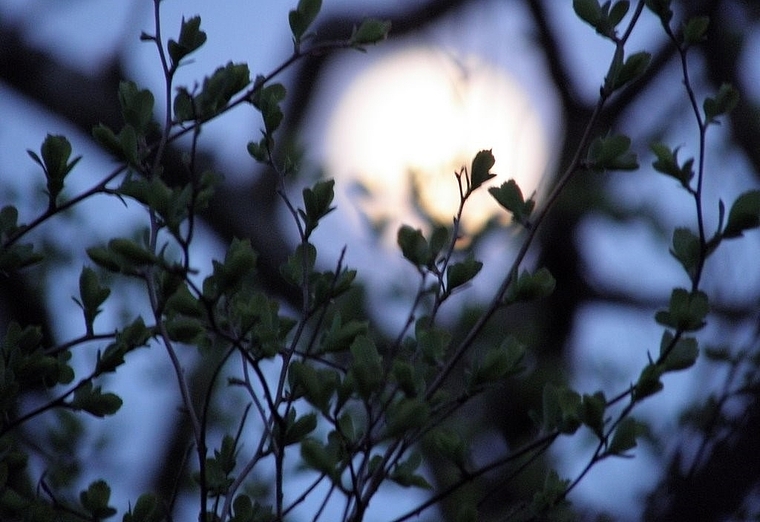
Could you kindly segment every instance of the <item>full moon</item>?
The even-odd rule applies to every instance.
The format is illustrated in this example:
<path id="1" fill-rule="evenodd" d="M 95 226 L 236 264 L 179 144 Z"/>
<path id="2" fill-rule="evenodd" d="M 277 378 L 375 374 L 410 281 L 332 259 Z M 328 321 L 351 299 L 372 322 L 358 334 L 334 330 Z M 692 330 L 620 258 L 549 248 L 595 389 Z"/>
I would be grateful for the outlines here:
<path id="1" fill-rule="evenodd" d="M 548 161 L 545 131 L 529 97 L 506 72 L 472 56 L 458 57 L 439 49 L 424 47 L 405 47 L 389 52 L 368 66 L 346 85 L 333 108 L 324 135 L 322 164 L 327 176 L 335 178 L 337 186 L 349 187 L 344 196 L 365 223 L 394 225 L 388 233 L 395 235 L 396 224 L 404 223 L 423 227 L 431 221 L 450 225 L 460 202 L 455 173 L 468 166 L 478 150 L 491 149 L 496 159 L 494 185 L 514 178 L 527 198 L 537 190 Z M 462 223 L 465 232 L 475 233 L 493 216 L 507 216 L 483 187 L 465 205 Z"/>

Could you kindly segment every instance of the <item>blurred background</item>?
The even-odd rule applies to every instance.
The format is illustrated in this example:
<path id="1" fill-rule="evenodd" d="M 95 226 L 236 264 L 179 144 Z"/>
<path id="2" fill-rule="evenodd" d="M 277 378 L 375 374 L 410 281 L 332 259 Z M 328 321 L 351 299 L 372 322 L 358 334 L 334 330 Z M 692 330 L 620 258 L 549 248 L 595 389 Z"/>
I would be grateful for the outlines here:
<path id="1" fill-rule="evenodd" d="M 614 48 L 574 15 L 571 0 L 326 0 L 314 29 L 318 40 L 342 38 L 366 15 L 393 21 L 389 40 L 362 53 L 345 51 L 303 60 L 277 78 L 289 89 L 280 140 L 303 152 L 302 172 L 292 185 L 293 195 L 317 176 L 335 177 L 337 209 L 314 234 L 325 268 L 333 267 L 344 245 L 347 265 L 358 269 L 364 289 L 353 304 L 370 315 L 381 333 L 392 337 L 408 312 L 417 276 L 393 245 L 401 222 L 424 228 L 451 222 L 458 196 L 454 173 L 481 149 L 494 150 L 496 185 L 514 177 L 526 196 L 535 193 L 538 206 L 573 153 L 594 106 Z M 668 248 L 673 227 L 695 227 L 693 201 L 674 181 L 652 171 L 649 144 L 657 140 L 680 148 L 680 159 L 698 155 L 698 129 L 684 90 L 679 59 L 655 17 L 647 10 L 632 35 L 626 51 L 648 50 L 654 58 L 646 75 L 611 99 L 594 133 L 628 133 L 642 168 L 638 172 L 576 175 L 539 234 L 528 264 L 547 267 L 558 281 L 554 295 L 536 305 L 514 308 L 492 320 L 483 342 L 513 330 L 532 347 L 532 375 L 490 393 L 469 420 L 482 462 L 525 441 L 535 429 L 527 412 L 538 409 L 544 381 L 568 382 L 582 393 L 618 394 L 637 378 L 650 353 L 657 355 L 662 332 L 652 315 L 666 304 L 672 288 L 689 282 Z M 38 149 L 46 134 L 65 134 L 82 160 L 68 180 L 68 196 L 94 186 L 115 164 L 89 137 L 93 125 L 122 126 L 116 88 L 126 78 L 156 93 L 163 92 L 163 78 L 154 45 L 139 41 L 140 32 L 155 33 L 152 1 L 0 0 L 0 206 L 15 204 L 24 223 L 45 210 L 44 179 L 25 151 Z M 733 520 L 760 511 L 760 378 L 756 364 L 719 365 L 703 359 L 690 371 L 665 377 L 665 391 L 642 405 L 635 414 L 651 426 L 635 457 L 598 464 L 570 497 L 580 517 L 589 520 L 605 514 L 616 520 Z M 758 185 L 760 169 L 760 5 L 754 0 L 673 0 L 674 24 L 697 14 L 711 17 L 707 42 L 692 49 L 689 59 L 691 82 L 700 100 L 728 81 L 742 94 L 738 108 L 708 133 L 704 193 L 707 230 L 717 228 L 719 199 L 730 205 L 737 195 Z M 61 446 L 57 466 L 83 458 L 85 467 L 65 471 L 84 484 L 100 476 L 113 480 L 119 510 L 145 489 L 167 495 L 190 439 L 167 362 L 144 350 L 107 384 L 126 399 L 122 411 L 79 435 L 84 444 Z M 261 123 L 256 112 L 243 107 L 203 127 L 198 160 L 226 178 L 199 229 L 196 265 L 204 274 L 233 237 L 251 237 L 268 290 L 290 304 L 296 298 L 277 270 L 298 238 L 277 197 L 274 177 L 250 160 L 245 144 L 259 139 Z M 145 214 L 107 199 L 88 201 L 36 234 L 56 260 L 21 277 L 0 277 L 0 324 L 43 322 L 51 345 L 82 334 L 80 312 L 72 303 L 85 248 L 140 227 Z M 272 71 L 293 52 L 287 17 L 296 0 L 231 0 L 213 4 L 197 0 L 165 0 L 160 7 L 164 38 L 176 38 L 182 17 L 200 15 L 209 40 L 176 77 L 175 85 L 193 86 L 226 62 L 247 62 L 253 75 Z M 753 231 L 740 241 L 725 244 L 707 264 L 704 282 L 712 310 L 708 327 L 699 334 L 700 346 L 721 346 L 734 353 L 759 354 L 760 235 Z M 444 317 L 455 332 L 466 331 L 513 259 L 521 235 L 486 196 L 465 210 L 464 225 L 473 249 L 486 266 L 470 290 L 448 305 Z M 543 480 L 542 466 L 556 466 L 562 476 L 572 478 L 582 470 L 595 445 L 591 434 L 562 439 L 533 476 L 500 487 L 497 473 L 478 487 L 493 492 L 483 507 L 484 519 L 503 517 L 501 509 Z M 115 281 L 116 290 L 97 326 L 108 331 L 147 307 L 134 287 Z M 425 498 L 424 493 L 398 489 L 387 493 L 394 502 L 376 502 L 368 520 L 390 520 Z M 181 180 L 188 142 L 178 141 L 167 156 L 167 174 Z M 184 361 L 197 387 L 207 378 L 191 353 Z M 51 416 L 49 429 L 60 434 L 81 429 Z M 29 441 L 52 436 L 39 425 L 24 428 Z M 75 360 L 90 366 L 97 346 L 75 352 Z M 454 520 L 450 504 L 430 517 Z M 433 462 L 427 472 L 433 482 L 442 471 Z M 39 469 L 51 466 L 49 456 L 40 455 Z M 163 121 L 163 106 L 157 97 L 156 120 Z M 705 402 L 719 408 L 688 409 Z"/>

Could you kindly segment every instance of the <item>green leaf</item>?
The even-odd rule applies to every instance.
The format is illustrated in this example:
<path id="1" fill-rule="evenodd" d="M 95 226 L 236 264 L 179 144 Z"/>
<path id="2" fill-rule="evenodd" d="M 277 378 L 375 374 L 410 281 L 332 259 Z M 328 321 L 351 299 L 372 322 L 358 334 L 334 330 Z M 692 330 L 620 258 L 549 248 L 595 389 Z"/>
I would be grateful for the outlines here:
<path id="1" fill-rule="evenodd" d="M 253 503 L 248 495 L 242 494 L 236 496 L 232 504 L 234 515 L 230 520 L 230 522 L 255 522 L 255 517 Z"/>
<path id="2" fill-rule="evenodd" d="M 506 297 L 506 302 L 510 303 L 524 301 L 530 301 L 546 297 L 552 294 L 556 285 L 556 281 L 549 271 L 544 267 L 537 270 L 533 275 L 525 271 L 511 284 Z"/>
<path id="3" fill-rule="evenodd" d="M 155 264 L 158 258 L 151 252 L 131 240 L 124 238 L 114 238 L 108 242 L 108 248 L 129 264 L 139 266 Z"/>
<path id="4" fill-rule="evenodd" d="M 205 32 L 200 30 L 201 19 L 199 15 L 186 20 L 183 16 L 178 43 L 171 38 L 168 42 L 167 48 L 170 56 L 173 68 L 175 68 L 183 58 L 200 48 L 206 42 L 207 36 Z"/>
<path id="5" fill-rule="evenodd" d="M 81 301 L 79 303 L 84 313 L 86 327 L 88 332 L 92 332 L 93 324 L 95 318 L 101 311 L 100 306 L 107 298 L 110 294 L 110 289 L 106 287 L 101 287 L 96 273 L 91 268 L 85 267 L 81 271 L 79 280 L 80 296 Z"/>
<path id="6" fill-rule="evenodd" d="M 93 387 L 92 382 L 87 382 L 76 389 L 72 399 L 67 405 L 72 409 L 85 411 L 97 417 L 103 417 L 107 415 L 112 415 L 119 410 L 123 402 L 121 398 L 115 394 L 111 393 L 102 393 L 101 387 Z"/>
<path id="7" fill-rule="evenodd" d="M 143 320 L 139 315 L 133 322 L 117 334 L 117 340 L 126 344 L 132 347 L 142 346 L 146 344 L 152 335 L 151 330 L 147 328 Z"/>
<path id="8" fill-rule="evenodd" d="M 369 322 L 365 321 L 351 320 L 346 323 L 343 323 L 339 312 L 336 312 L 330 327 L 326 332 L 321 344 L 322 348 L 325 352 L 341 352 L 349 349 L 350 346 L 357 336 L 367 334 Z"/>
<path id="9" fill-rule="evenodd" d="M 739 99 L 739 94 L 737 90 L 729 84 L 725 83 L 720 87 L 718 92 L 714 98 L 709 97 L 703 102 L 703 106 L 706 124 L 716 123 L 716 118 L 733 110 L 738 103 Z"/>
<path id="10" fill-rule="evenodd" d="M 637 79 L 645 72 L 651 60 L 651 54 L 646 52 L 637 52 L 628 57 L 620 68 L 613 84 L 613 89 L 616 90 Z"/>
<path id="11" fill-rule="evenodd" d="M 279 302 L 269 297 L 263 291 L 255 291 L 244 299 L 236 301 L 235 313 L 239 316 L 239 327 L 242 332 L 251 332 L 253 344 L 251 348 L 259 356 L 268 358 L 273 357 L 280 351 L 287 333 L 296 322 L 279 316 Z"/>
<path id="12" fill-rule="evenodd" d="M 432 489 L 432 487 L 425 478 L 415 472 L 419 467 L 422 462 L 422 458 L 419 452 L 412 452 L 408 459 L 402 462 L 397 463 L 393 468 L 389 476 L 392 481 L 404 487 L 416 487 L 424 489 Z"/>
<path id="13" fill-rule="evenodd" d="M 463 261 L 447 266 L 446 281 L 446 290 L 449 293 L 456 288 L 462 286 L 470 281 L 478 274 L 482 267 L 483 263 L 474 259 L 471 254 Z"/>
<path id="14" fill-rule="evenodd" d="M 426 424 L 430 414 L 430 406 L 424 399 L 417 397 L 405 397 L 388 407 L 386 419 L 387 421 L 386 432 L 386 436 L 390 438 L 394 438 L 403 436 L 412 430 L 422 428 Z"/>
<path id="15" fill-rule="evenodd" d="M 543 428 L 549 431 L 556 430 L 564 434 L 572 434 L 580 427 L 583 410 L 581 396 L 576 392 L 564 386 L 559 387 L 551 383 L 547 383 L 544 387 L 542 405 L 543 403 Z"/>
<path id="16" fill-rule="evenodd" d="M 399 229 L 397 235 L 397 242 L 401 250 L 404 257 L 413 264 L 418 267 L 426 266 L 431 262 L 429 247 L 420 229 L 415 229 L 407 225 L 402 225 Z"/>
<path id="17" fill-rule="evenodd" d="M 660 18 L 661 22 L 664 26 L 668 26 L 669 23 L 672 18 L 673 14 L 672 10 L 670 8 L 671 0 L 646 0 L 645 2 L 646 6 Z"/>
<path id="18" fill-rule="evenodd" d="M 281 272 L 287 281 L 296 286 L 301 286 L 306 280 L 307 276 L 312 273 L 316 259 L 317 251 L 315 247 L 310 243 L 305 244 L 301 243 L 296 248 L 293 254 L 289 257 L 287 262 L 281 268 Z"/>
<path id="19" fill-rule="evenodd" d="M 676 288 L 671 294 L 668 311 L 658 311 L 655 316 L 656 321 L 662 325 L 671 327 L 678 330 L 687 331 L 692 331 L 700 329 L 705 325 L 705 318 L 709 311 L 708 297 L 704 292 L 698 291 L 690 292 L 684 289 Z"/>
<path id="20" fill-rule="evenodd" d="M 250 72 L 246 63 L 236 64 L 229 62 L 223 67 L 218 67 L 211 76 L 204 79 L 202 90 L 195 98 L 194 105 L 197 111 L 197 117 L 207 119 L 217 114 L 226 107 L 233 96 L 247 87 L 250 83 Z"/>
<path id="21" fill-rule="evenodd" d="M 205 318 L 206 314 L 206 310 L 199 300 L 191 293 L 186 284 L 181 284 L 173 294 L 167 299 L 165 307 L 165 314 L 170 315 L 179 314 L 198 319 Z"/>
<path id="22" fill-rule="evenodd" d="M 674 344 L 674 335 L 668 331 L 665 331 L 661 340 L 659 365 L 660 364 L 663 372 L 677 371 L 687 369 L 695 364 L 699 354 L 698 344 L 696 339 L 691 337 L 682 337 Z"/>
<path id="23" fill-rule="evenodd" d="M 9 246 L 5 246 L 7 238 L 22 234 L 26 225 L 18 225 L 18 211 L 16 207 L 8 205 L 0 209 L 0 274 L 8 275 L 11 272 L 38 262 L 45 258 L 43 254 L 34 252 L 34 248 L 33 244 L 15 243 Z"/>
<path id="24" fill-rule="evenodd" d="M 107 151 L 112 154 L 121 161 L 126 162 L 132 166 L 139 167 L 141 160 L 141 153 L 138 149 L 138 138 L 135 130 L 131 125 L 126 124 L 117 135 L 109 128 L 102 124 L 99 124 L 92 129 L 93 138 Z"/>
<path id="25" fill-rule="evenodd" d="M 118 137 L 114 133 L 110 128 L 101 123 L 93 127 L 92 134 L 94 140 L 112 154 L 118 157 L 123 155 Z"/>
<path id="26" fill-rule="evenodd" d="M 433 230 L 429 242 L 429 251 L 431 260 L 435 260 L 444 248 L 449 244 L 450 238 L 450 234 L 448 228 L 444 226 L 436 226 Z"/>
<path id="27" fill-rule="evenodd" d="M 452 461 L 459 469 L 464 469 L 467 462 L 468 448 L 458 433 L 452 430 L 444 429 L 439 429 L 434 432 L 433 437 L 433 443 L 437 451 L 446 458 Z"/>
<path id="28" fill-rule="evenodd" d="M 183 87 L 178 87 L 173 103 L 173 111 L 175 122 L 181 122 L 194 120 L 199 117 L 194 99 L 187 89 Z"/>
<path id="29" fill-rule="evenodd" d="M 208 458 L 205 464 L 205 484 L 211 497 L 216 497 L 224 495 L 229 491 L 230 486 L 234 483 L 234 479 L 228 476 L 229 474 L 223 470 L 219 460 L 212 458 Z M 200 473 L 197 472 L 192 475 L 196 483 L 200 483 Z"/>
<path id="30" fill-rule="evenodd" d="M 603 392 L 599 391 L 591 395 L 584 394 L 582 398 L 581 419 L 583 424 L 589 427 L 598 438 L 602 439 L 604 435 L 604 414 L 607 404 L 606 399 Z"/>
<path id="31" fill-rule="evenodd" d="M 258 256 L 252 247 L 249 239 L 242 240 L 235 238 L 231 243 L 225 257 L 220 284 L 224 289 L 235 288 L 241 280 L 255 269 Z"/>
<path id="32" fill-rule="evenodd" d="M 602 10 L 597 0 L 573 0 L 573 8 L 578 17 L 593 27 L 596 28 L 602 17 Z"/>
<path id="33" fill-rule="evenodd" d="M 134 506 L 123 516 L 123 522 L 161 522 L 164 518 L 164 514 L 155 495 L 147 493 L 140 496 Z"/>
<path id="34" fill-rule="evenodd" d="M 318 181 L 312 188 L 307 188 L 303 189 L 303 198 L 305 211 L 298 211 L 304 221 L 305 229 L 304 234 L 308 238 L 313 230 L 317 227 L 320 220 L 336 208 L 331 206 L 334 196 L 334 180 Z"/>
<path id="35" fill-rule="evenodd" d="M 225 435 L 222 440 L 221 448 L 218 450 L 214 450 L 214 458 L 219 464 L 221 469 L 227 474 L 231 473 L 234 469 L 236 464 L 236 452 L 237 452 L 235 440 L 231 435 Z"/>
<path id="36" fill-rule="evenodd" d="M 166 320 L 165 325 L 169 338 L 174 341 L 186 344 L 200 344 L 206 332 L 206 325 L 198 319 L 184 316 L 177 316 Z"/>
<path id="37" fill-rule="evenodd" d="M 283 117 L 282 111 L 279 104 L 284 100 L 287 93 L 285 86 L 280 83 L 275 83 L 271 85 L 262 86 L 254 90 L 253 96 L 251 96 L 251 103 L 259 110 L 264 121 L 264 126 L 267 135 L 271 135 L 279 127 Z M 257 82 L 263 81 L 262 77 L 258 77 Z"/>
<path id="38" fill-rule="evenodd" d="M 722 233 L 722 237 L 728 239 L 742 236 L 744 231 L 760 227 L 760 190 L 752 190 L 742 194 L 736 199 L 731 208 L 725 228 Z"/>
<path id="39" fill-rule="evenodd" d="M 72 148 L 70 143 L 65 136 L 48 134 L 43 142 L 41 146 L 41 158 L 35 153 L 30 150 L 27 150 L 28 155 L 38 164 L 42 167 L 47 180 L 47 192 L 49 196 L 50 206 L 53 209 L 56 205 L 57 198 L 62 191 L 64 186 L 64 179 L 80 160 L 81 156 L 75 158 L 71 161 L 69 161 L 72 152 Z"/>
<path id="40" fill-rule="evenodd" d="M 525 346 L 512 336 L 508 336 L 500 345 L 487 351 L 485 355 L 478 363 L 473 366 L 468 383 L 468 387 L 471 392 L 476 391 L 479 387 L 493 383 L 498 381 L 509 375 L 514 374 L 522 370 L 521 364 L 526 352 Z"/>
<path id="41" fill-rule="evenodd" d="M 288 370 L 288 377 L 292 395 L 299 397 L 303 397 L 311 404 L 323 413 L 327 413 L 330 407 L 330 402 L 340 383 L 340 379 L 338 374 L 335 370 L 329 369 L 317 369 L 306 363 L 298 361 L 294 361 Z"/>
<path id="42" fill-rule="evenodd" d="M 0 273 L 7 274 L 37 263 L 44 259 L 44 255 L 34 251 L 34 246 L 31 244 L 21 244 L 17 243 L 0 250 Z"/>
<path id="43" fill-rule="evenodd" d="M 691 279 L 694 278 L 702 256 L 702 251 L 700 239 L 687 228 L 676 228 L 673 233 L 672 246 L 670 252 L 682 265 Z"/>
<path id="44" fill-rule="evenodd" d="M 232 293 L 240 288 L 245 281 L 249 281 L 255 275 L 258 256 L 251 246 L 250 240 L 234 238 L 228 249 L 223 262 L 213 261 L 213 274 L 205 279 L 203 286 L 203 295 L 210 300 L 215 300 L 226 294 Z"/>
<path id="45" fill-rule="evenodd" d="M 19 227 L 17 222 L 18 220 L 18 210 L 15 206 L 7 205 L 0 209 L 0 236 L 7 237 L 12 235 L 17 232 Z"/>
<path id="46" fill-rule="evenodd" d="M 338 422 L 336 428 L 345 441 L 351 444 L 357 442 L 362 435 L 362 431 L 356 429 L 352 415 L 349 413 L 345 413 L 338 418 Z"/>
<path id="47" fill-rule="evenodd" d="M 622 0 L 615 3 L 609 11 L 608 20 L 609 25 L 613 28 L 617 26 L 620 23 L 627 13 L 630 7 L 630 2 L 626 0 Z"/>
<path id="48" fill-rule="evenodd" d="M 655 364 L 648 364 L 642 371 L 634 388 L 633 399 L 639 401 L 647 397 L 657 393 L 663 389 L 663 385 L 660 379 L 662 375 L 662 368 Z"/>
<path id="49" fill-rule="evenodd" d="M 445 355 L 451 341 L 452 335 L 448 330 L 442 328 L 428 327 L 428 319 L 423 317 L 418 320 L 415 327 L 415 332 L 418 350 L 422 353 L 426 362 L 433 364 L 439 364 Z"/>
<path id="50" fill-rule="evenodd" d="M 611 441 L 607 449 L 607 453 L 613 455 L 624 456 L 627 451 L 637 446 L 637 438 L 645 433 L 645 426 L 635 420 L 631 417 L 625 417 L 618 425 Z"/>
<path id="51" fill-rule="evenodd" d="M 530 508 L 530 512 L 534 515 L 531 520 L 555 520 L 556 517 L 546 517 L 547 513 L 551 513 L 554 510 L 567 504 L 566 496 L 570 481 L 566 479 L 560 479 L 556 471 L 551 470 L 547 475 L 541 490 L 535 493 L 531 501 Z M 564 521 L 568 517 L 564 517 L 559 519 Z"/>
<path id="52" fill-rule="evenodd" d="M 102 354 L 98 350 L 96 369 L 96 374 L 99 375 L 103 373 L 115 371 L 118 367 L 124 363 L 124 356 L 131 351 L 139 347 L 146 346 L 150 340 L 153 334 L 151 330 L 147 328 L 140 316 L 130 324 L 117 333 L 115 341 L 107 346 Z"/>
<path id="53" fill-rule="evenodd" d="M 413 363 L 403 360 L 397 359 L 393 361 L 392 376 L 405 396 L 409 397 L 413 397 L 417 396 L 424 382 L 417 377 Z"/>
<path id="54" fill-rule="evenodd" d="M 36 326 L 28 325 L 22 328 L 17 322 L 11 321 L 7 329 L 2 345 L 2 349 L 8 351 L 15 349 L 29 353 L 35 351 L 40 345 L 43 338 L 41 326 Z"/>
<path id="55" fill-rule="evenodd" d="M 311 438 L 306 438 L 300 445 L 301 456 L 305 463 L 310 467 L 334 479 L 336 466 L 338 465 L 338 458 L 334 451 L 324 445 L 315 439 Z"/>
<path id="56" fill-rule="evenodd" d="M 298 44 L 309 27 L 313 23 L 321 8 L 322 0 L 299 0 L 297 8 L 289 12 L 289 23 L 295 42 Z"/>
<path id="57" fill-rule="evenodd" d="M 247 150 L 250 156 L 258 162 L 262 163 L 266 163 L 268 159 L 269 151 L 268 142 L 269 140 L 265 137 L 258 142 L 254 142 L 252 141 L 247 144 Z"/>
<path id="58" fill-rule="evenodd" d="M 121 158 L 133 167 L 140 167 L 142 157 L 139 146 L 139 142 L 137 134 L 134 128 L 130 125 L 126 124 L 119 133 L 118 137 L 121 154 Z"/>
<path id="59" fill-rule="evenodd" d="M 497 187 L 492 187 L 488 189 L 493 198 L 504 208 L 508 211 L 512 213 L 514 221 L 524 225 L 528 225 L 528 219 L 536 203 L 531 199 L 525 201 L 521 190 L 515 181 L 511 179 Z"/>
<path id="60" fill-rule="evenodd" d="M 373 341 L 366 336 L 362 335 L 357 337 L 351 345 L 350 350 L 353 358 L 353 362 L 350 368 L 350 373 L 353 377 L 356 383 L 357 389 L 362 397 L 366 399 L 372 394 L 380 388 L 383 382 L 383 375 L 382 360 Z"/>
<path id="61" fill-rule="evenodd" d="M 369 44 L 374 44 L 386 38 L 391 28 L 391 22 L 371 18 L 363 21 L 358 28 L 354 28 L 353 32 L 349 40 L 350 45 L 356 47 Z"/>
<path id="62" fill-rule="evenodd" d="M 134 128 L 139 135 L 144 135 L 149 129 L 153 118 L 154 96 L 148 89 L 139 90 L 134 82 L 128 81 L 122 81 L 119 86 L 118 95 L 121 108 L 122 114 L 126 123 Z"/>
<path id="63" fill-rule="evenodd" d="M 710 20 L 708 16 L 697 16 L 688 20 L 683 26 L 683 43 L 688 46 L 700 43 L 705 40 L 705 35 L 709 26 Z"/>
<path id="64" fill-rule="evenodd" d="M 629 151 L 631 140 L 629 137 L 621 135 L 609 135 L 604 137 L 598 137 L 593 141 L 589 147 L 587 158 L 587 162 L 590 168 L 597 171 L 612 170 L 634 170 L 638 168 L 638 164 L 635 155 Z"/>
<path id="65" fill-rule="evenodd" d="M 315 413 L 309 413 L 295 420 L 287 425 L 283 441 L 283 445 L 286 446 L 300 442 L 310 433 L 316 429 L 317 425 L 317 417 Z M 291 411 L 296 412 L 293 408 Z"/>
<path id="66" fill-rule="evenodd" d="M 683 163 L 683 165 L 679 165 L 677 156 L 679 148 L 671 150 L 668 146 L 659 143 L 655 143 L 650 146 L 657 159 L 652 165 L 655 170 L 672 177 L 678 180 L 684 188 L 689 188 L 689 183 L 694 176 L 693 165 L 694 159 L 690 158 Z"/>
<path id="67" fill-rule="evenodd" d="M 495 165 L 495 159 L 491 150 L 481 150 L 476 155 L 471 164 L 470 177 L 470 182 L 469 193 L 479 188 L 484 183 L 495 177 L 495 174 L 490 173 L 490 169 Z"/>
<path id="68" fill-rule="evenodd" d="M 109 518 L 117 513 L 116 509 L 108 505 L 110 498 L 111 490 L 107 483 L 101 479 L 90 484 L 86 490 L 80 492 L 80 501 L 84 509 L 96 519 Z"/>
<path id="69" fill-rule="evenodd" d="M 50 388 L 58 384 L 66 384 L 73 379 L 73 371 L 68 363 L 72 355 L 68 350 L 55 355 L 47 355 L 42 346 L 43 335 L 41 327 L 29 325 L 22 328 L 17 322 L 11 321 L 0 346 L 1 359 L 0 365 L 3 369 L 0 373 L 0 396 L 8 394 L 8 388 L 3 392 L 2 379 L 7 380 L 6 387 L 11 388 L 20 385 L 30 389 L 42 386 Z"/>
<path id="70" fill-rule="evenodd" d="M 92 247 L 85 250 L 88 256 L 96 265 L 97 265 L 111 272 L 118 272 L 121 270 L 120 257 L 115 252 L 103 247 Z"/>
<path id="71" fill-rule="evenodd" d="M 609 39 L 616 40 L 616 27 L 627 13 L 630 6 L 628 0 L 621 0 L 612 5 L 610 1 L 606 1 L 601 6 L 597 0 L 574 0 L 573 6 L 577 16 L 584 21 L 593 27 L 597 33 Z"/>

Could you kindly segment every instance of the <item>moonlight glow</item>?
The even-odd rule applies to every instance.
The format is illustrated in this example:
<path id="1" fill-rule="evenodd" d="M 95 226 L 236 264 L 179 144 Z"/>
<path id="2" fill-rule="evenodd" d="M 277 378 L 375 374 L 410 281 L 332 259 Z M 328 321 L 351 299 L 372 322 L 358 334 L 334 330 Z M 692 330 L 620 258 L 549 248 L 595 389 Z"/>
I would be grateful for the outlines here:
<path id="1" fill-rule="evenodd" d="M 470 163 L 477 150 L 492 149 L 497 161 L 492 171 L 499 175 L 493 182 L 500 183 L 514 177 L 527 197 L 536 190 L 547 163 L 545 137 L 540 122 L 527 97 L 505 73 L 472 58 L 458 60 L 442 51 L 414 48 L 388 54 L 359 75 L 347 88 L 333 113 L 326 137 L 325 167 L 329 176 L 334 177 L 342 184 L 360 186 L 364 190 L 352 192 L 349 203 L 375 222 L 421 224 L 420 214 L 426 214 L 439 222 L 449 224 L 457 209 L 459 195 L 454 173 Z M 467 231 L 475 231 L 500 210 L 487 192 L 483 189 L 466 205 L 463 223 Z"/>

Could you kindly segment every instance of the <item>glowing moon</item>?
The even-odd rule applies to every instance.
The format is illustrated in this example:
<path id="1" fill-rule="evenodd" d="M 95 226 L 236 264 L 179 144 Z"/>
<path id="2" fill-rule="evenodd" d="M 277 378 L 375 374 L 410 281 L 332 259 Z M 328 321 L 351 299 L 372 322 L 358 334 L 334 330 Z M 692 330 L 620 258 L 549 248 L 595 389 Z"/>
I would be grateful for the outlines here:
<path id="1" fill-rule="evenodd" d="M 352 184 L 363 188 L 348 195 L 349 203 L 372 222 L 407 223 L 424 227 L 426 217 L 448 225 L 458 208 L 459 194 L 454 173 L 470 163 L 476 152 L 483 149 L 492 149 L 497 161 L 492 171 L 499 176 L 493 181 L 499 184 L 511 178 L 515 178 L 526 197 L 536 190 L 547 165 L 546 137 L 538 115 L 527 96 L 505 72 L 471 57 L 459 61 L 440 50 L 417 47 L 392 52 L 372 64 L 347 87 L 332 114 L 325 138 L 324 166 L 328 176 L 336 178 L 338 186 Z M 490 218 L 503 212 L 484 189 L 466 204 L 462 225 L 470 232 L 477 230 Z"/>

